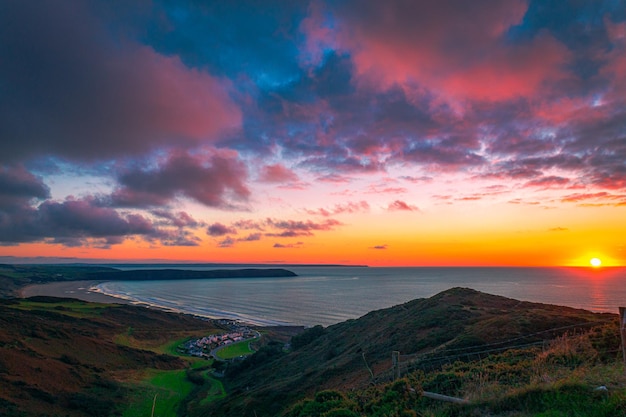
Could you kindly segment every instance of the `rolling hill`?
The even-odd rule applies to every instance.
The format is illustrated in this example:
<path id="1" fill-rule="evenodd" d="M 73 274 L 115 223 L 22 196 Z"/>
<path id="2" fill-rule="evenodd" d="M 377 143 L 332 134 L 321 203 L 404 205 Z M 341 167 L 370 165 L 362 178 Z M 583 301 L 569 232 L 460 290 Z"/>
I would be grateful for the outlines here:
<path id="1" fill-rule="evenodd" d="M 431 359 L 415 365 L 428 371 L 442 366 L 433 358 L 442 357 L 449 362 L 457 360 L 455 352 L 462 352 L 470 359 L 479 359 L 475 352 L 522 346 L 553 339 L 562 334 L 602 323 L 615 322 L 615 315 L 591 313 L 587 311 L 557 306 L 519 301 L 463 288 L 453 288 L 427 299 L 419 299 L 389 308 L 372 312 L 358 319 L 344 322 L 326 328 L 316 327 L 294 338 L 292 352 L 284 353 L 277 350 L 264 352 L 264 361 L 254 357 L 233 369 L 227 374 L 226 383 L 231 395 L 209 409 L 217 415 L 231 416 L 266 415 L 280 415 L 288 406 L 301 399 L 327 389 L 344 391 L 365 388 L 371 384 L 391 380 L 392 351 L 398 351 L 402 354 L 430 354 Z"/>
<path id="2" fill-rule="evenodd" d="M 325 328 L 316 326 L 292 336 L 286 349 L 287 329 L 266 330 L 254 356 L 227 364 L 224 376 L 218 384 L 209 381 L 204 364 L 200 375 L 190 367 L 191 362 L 162 346 L 175 346 L 186 337 L 225 330 L 213 321 L 136 306 L 89 303 L 77 300 L 46 297 L 0 300 L 0 409 L 5 416 L 63 415 L 72 417 L 122 415 L 141 390 L 137 385 L 144 376 L 167 370 L 181 370 L 187 389 L 170 415 L 191 416 L 267 416 L 312 417 L 417 415 L 443 416 L 502 415 L 531 416 L 553 401 L 568 411 L 549 415 L 568 415 L 569 407 L 592 410 L 581 415 L 614 416 L 617 409 L 626 411 L 626 392 L 616 315 L 515 300 L 463 288 L 453 288 L 429 298 L 415 300 Z M 436 413 L 437 406 L 419 402 L 415 394 L 423 389 L 474 400 L 471 406 Z M 605 382 L 617 395 L 590 396 L 591 386 Z M 399 352 L 399 367 L 392 369 L 392 352 Z M 490 391 L 501 396 L 486 403 Z M 581 384 L 579 376 L 589 374 L 589 380 Z M 606 412 L 596 412 L 597 406 L 605 407 Z M 149 392 L 148 410 L 154 394 Z"/>

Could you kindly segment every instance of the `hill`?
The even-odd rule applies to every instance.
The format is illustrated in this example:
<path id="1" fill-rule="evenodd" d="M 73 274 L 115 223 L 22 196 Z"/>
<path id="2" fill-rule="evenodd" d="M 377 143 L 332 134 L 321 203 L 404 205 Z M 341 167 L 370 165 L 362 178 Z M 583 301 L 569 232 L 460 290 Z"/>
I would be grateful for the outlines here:
<path id="1" fill-rule="evenodd" d="M 185 338 L 226 330 L 218 322 L 129 305 L 88 303 L 76 300 L 47 297 L 0 301 L 0 414 L 25 417 L 46 415 L 81 416 L 145 415 L 158 391 L 160 406 L 169 406 L 168 416 L 284 416 L 288 417 L 477 416 L 610 416 L 626 415 L 626 380 L 624 376 L 616 315 L 515 300 L 455 287 L 427 299 L 418 299 L 325 328 L 316 326 L 289 338 L 295 329 L 261 329 L 264 335 L 255 347 L 258 352 L 244 360 L 213 365 L 226 373 L 220 382 L 207 374 L 208 361 L 177 356 L 175 348 Z M 423 390 L 472 400 L 470 405 L 443 407 L 418 396 Z M 393 352 L 399 352 L 398 366 L 392 367 Z M 606 384 L 608 391 L 593 392 L 593 388 Z M 146 389 L 146 375 L 156 382 Z M 539 414 L 554 407 L 550 413 Z"/>
<path id="2" fill-rule="evenodd" d="M 186 315 L 168 313 L 145 308 L 119 304 L 109 305 L 83 302 L 78 300 L 43 297 L 34 297 L 26 300 L 0 300 L 0 408 L 2 416 L 41 416 L 45 415 L 80 416 L 110 416 L 126 403 L 132 394 L 127 381 L 133 381 L 148 370 L 164 370 L 185 369 L 189 364 L 179 357 L 163 353 L 161 346 L 193 334 L 205 334 L 219 330 L 220 326 L 212 321 L 202 320 Z"/>
<path id="3" fill-rule="evenodd" d="M 371 384 L 389 381 L 391 377 L 392 351 L 423 358 L 413 364 L 413 370 L 431 371 L 458 360 L 478 360 L 490 356 L 483 351 L 491 352 L 553 339 L 565 333 L 604 323 L 615 323 L 615 315 L 593 313 L 582 310 L 520 301 L 461 288 L 454 288 L 427 299 L 420 299 L 386 309 L 372 312 L 356 320 L 350 320 L 327 328 L 315 327 L 293 338 L 291 352 L 283 353 L 278 349 L 261 351 L 227 373 L 225 383 L 231 393 L 227 398 L 213 405 L 208 411 L 225 416 L 279 415 L 295 402 L 303 398 L 314 396 L 316 392 L 331 389 L 345 392 L 357 389 L 364 389 Z"/>

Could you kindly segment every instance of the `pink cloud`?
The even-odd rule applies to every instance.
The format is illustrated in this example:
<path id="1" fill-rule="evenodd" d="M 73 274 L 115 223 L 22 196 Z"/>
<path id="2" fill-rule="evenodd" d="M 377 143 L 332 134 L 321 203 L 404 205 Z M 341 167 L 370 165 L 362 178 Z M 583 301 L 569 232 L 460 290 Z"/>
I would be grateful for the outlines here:
<path id="1" fill-rule="evenodd" d="M 414 205 L 410 205 L 405 202 L 400 200 L 393 201 L 395 202 L 390 203 L 387 209 L 387 210 L 392 211 L 419 211 L 418 207 Z"/>
<path id="2" fill-rule="evenodd" d="M 561 67 L 569 57 L 567 49 L 546 32 L 523 45 L 510 45 L 504 39 L 507 30 L 522 21 L 528 5 L 522 0 L 484 0 L 469 3 L 463 0 L 446 0 L 434 2 L 409 2 L 394 0 L 384 2 L 370 0 L 338 3 L 330 9 L 338 21 L 332 37 L 324 26 L 324 13 L 316 9 L 311 11 L 308 22 L 302 28 L 309 39 L 308 50 L 334 44 L 352 54 L 358 81 L 363 86 L 386 90 L 395 85 L 401 85 L 407 92 L 426 88 L 448 100 L 474 99 L 496 101 L 532 96 L 548 81 L 564 78 Z"/>
<path id="3" fill-rule="evenodd" d="M 129 40 L 112 29 L 87 2 L 41 2 L 36 8 L 18 1 L 5 10 L 7 18 L 19 23 L 6 28 L 6 50 L 14 50 L 11 65 L 0 67 L 0 79 L 12 87 L 5 92 L 8 102 L 15 103 L 14 111 L 26 114 L 37 123 L 23 123 L 21 118 L 0 113 L 0 123 L 12 140 L 0 142 L 0 158 L 41 153 L 76 159 L 98 159 L 131 154 L 141 154 L 158 147 L 176 145 L 191 146 L 218 139 L 225 133 L 241 127 L 242 112 L 229 95 L 232 87 L 229 80 L 214 76 L 204 70 L 187 67 L 177 55 L 164 56 L 152 48 Z"/>
<path id="4" fill-rule="evenodd" d="M 603 68 L 602 73 L 610 78 L 613 83 L 614 89 L 610 90 L 609 97 L 616 100 L 622 101 L 626 90 L 626 22 L 614 23 L 607 17 L 605 23 L 607 33 L 613 45 L 613 49 L 605 56 L 608 61 L 607 65 Z"/>
<path id="5" fill-rule="evenodd" d="M 583 202 L 589 200 L 593 200 L 609 198 L 611 195 L 607 192 L 598 192 L 596 193 L 580 193 L 572 194 L 565 196 L 560 200 L 563 202 L 576 203 Z"/>
<path id="6" fill-rule="evenodd" d="M 350 202 L 343 204 L 337 204 L 333 207 L 329 209 L 321 208 L 314 210 L 306 210 L 307 213 L 321 215 L 327 217 L 331 215 L 344 214 L 351 214 L 359 212 L 368 212 L 370 208 L 369 204 L 365 201 L 358 202 Z"/>
<path id="7" fill-rule="evenodd" d="M 276 183 L 295 182 L 299 180 L 298 176 L 291 170 L 287 168 L 281 164 L 275 164 L 273 165 L 267 165 L 262 168 L 260 174 L 259 179 L 264 182 Z"/>

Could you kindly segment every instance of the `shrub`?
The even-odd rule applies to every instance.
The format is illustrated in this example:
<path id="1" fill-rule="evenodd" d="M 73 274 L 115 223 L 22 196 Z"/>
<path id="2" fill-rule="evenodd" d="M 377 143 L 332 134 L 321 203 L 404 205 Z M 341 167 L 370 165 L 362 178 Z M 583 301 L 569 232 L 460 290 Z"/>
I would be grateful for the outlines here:
<path id="1" fill-rule="evenodd" d="M 294 350 L 299 349 L 311 343 L 326 333 L 326 329 L 321 325 L 317 325 L 303 332 L 298 335 L 293 336 L 291 340 L 291 345 Z"/>

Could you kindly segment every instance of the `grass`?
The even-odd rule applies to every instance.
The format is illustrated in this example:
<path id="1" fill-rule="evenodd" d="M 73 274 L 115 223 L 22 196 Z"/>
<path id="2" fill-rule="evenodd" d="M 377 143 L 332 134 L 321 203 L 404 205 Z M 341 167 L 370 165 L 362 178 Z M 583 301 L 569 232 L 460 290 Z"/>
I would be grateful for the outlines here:
<path id="1" fill-rule="evenodd" d="M 222 359 L 232 359 L 241 356 L 245 356 L 251 354 L 255 352 L 250 348 L 250 339 L 245 341 L 238 342 L 227 346 L 217 352 L 217 356 Z"/>
<path id="2" fill-rule="evenodd" d="M 471 417 L 479 415 L 491 415 L 517 417 L 611 417 L 626 414 L 626 377 L 619 347 L 619 332 L 614 323 L 581 334 L 565 335 L 553 340 L 545 346 L 510 350 L 471 361 L 458 360 L 435 370 L 417 370 L 407 373 L 404 378 L 394 382 L 347 392 L 318 392 L 314 398 L 302 401 L 293 406 L 286 417 L 305 417 L 326 416 L 332 409 L 337 415 L 379 417 L 388 416 Z M 462 406 L 439 402 L 420 397 L 420 390 L 429 391 L 470 400 L 470 404 Z"/>
<path id="3" fill-rule="evenodd" d="M 176 417 L 181 403 L 191 395 L 196 396 L 192 392 L 199 385 L 191 382 L 189 378 L 190 370 L 154 371 L 149 372 L 143 381 L 133 384 L 134 400 L 122 413 L 123 417 L 147 416 L 151 415 L 154 403 L 154 415 L 161 417 Z M 198 370 L 192 370 L 191 372 L 202 378 L 200 406 L 207 405 L 212 402 L 227 396 L 226 392 L 221 381 L 209 375 L 208 371 Z"/>
<path id="4" fill-rule="evenodd" d="M 122 417 L 148 416 L 152 414 L 152 408 L 154 403 L 154 415 L 162 417 L 174 417 L 179 414 L 178 410 L 183 402 L 187 402 L 191 395 L 195 397 L 200 390 L 206 392 L 200 402 L 201 406 L 225 397 L 226 392 L 221 381 L 211 377 L 206 369 L 210 368 L 213 362 L 205 359 L 183 355 L 177 350 L 178 346 L 187 341 L 190 337 L 180 339 L 173 340 L 163 345 L 147 348 L 157 353 L 168 354 L 185 358 L 189 364 L 189 368 L 184 370 L 164 371 L 151 370 L 144 377 L 142 381 L 132 385 L 135 391 L 134 400 L 123 412 Z M 127 333 L 116 336 L 116 342 L 131 346 L 137 347 L 138 343 Z M 190 379 L 195 379 L 195 383 Z"/>
<path id="5" fill-rule="evenodd" d="M 150 371 L 149 376 L 143 381 L 136 386 L 135 401 L 129 405 L 122 415 L 124 417 L 147 416 L 151 415 L 153 404 L 155 405 L 154 410 L 154 415 L 162 417 L 176 417 L 178 408 L 180 403 L 185 397 L 191 393 L 194 385 L 186 378 L 186 370 L 176 370 L 172 371 Z"/>
<path id="6" fill-rule="evenodd" d="M 223 398 L 227 395 L 225 390 L 221 381 L 217 379 L 207 375 L 207 381 L 210 385 L 205 398 L 200 402 L 200 405 L 206 405 L 212 402 Z"/>
<path id="7" fill-rule="evenodd" d="M 16 303 L 7 305 L 8 307 L 26 311 L 49 311 L 78 318 L 88 318 L 100 315 L 105 309 L 120 306 L 117 304 L 110 304 L 86 302 L 77 300 L 76 301 L 42 302 L 26 300 L 20 300 Z"/>

